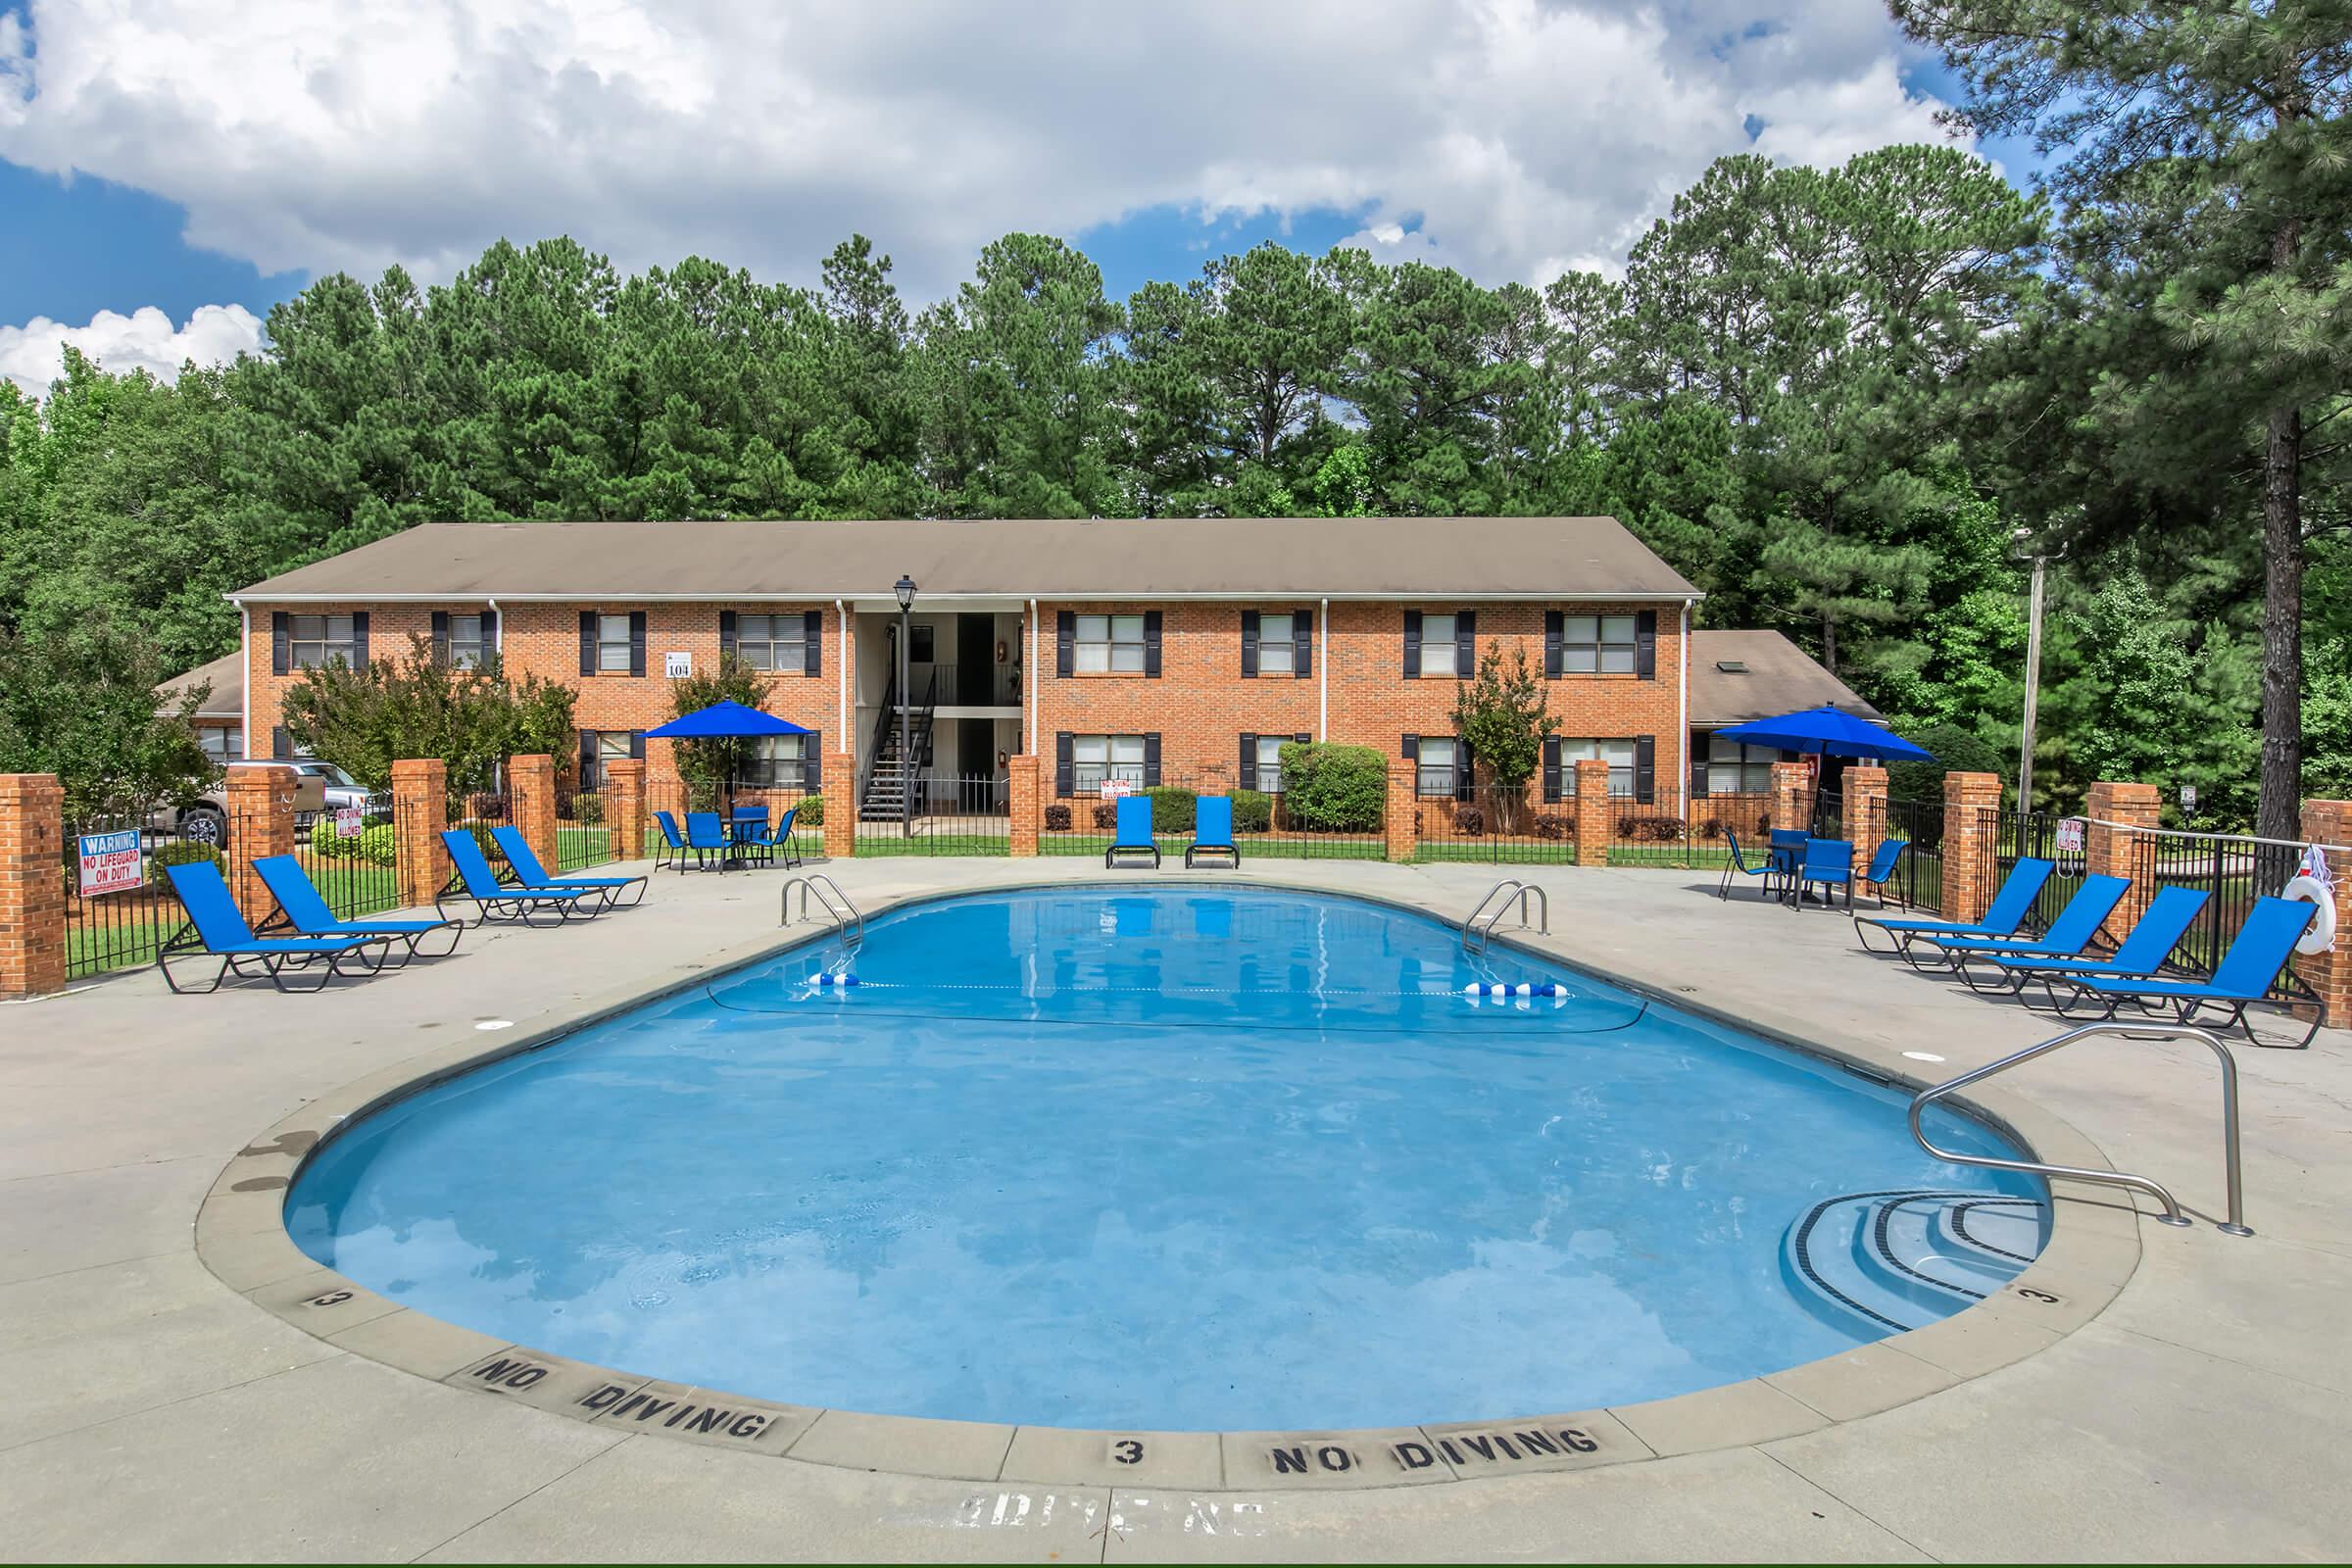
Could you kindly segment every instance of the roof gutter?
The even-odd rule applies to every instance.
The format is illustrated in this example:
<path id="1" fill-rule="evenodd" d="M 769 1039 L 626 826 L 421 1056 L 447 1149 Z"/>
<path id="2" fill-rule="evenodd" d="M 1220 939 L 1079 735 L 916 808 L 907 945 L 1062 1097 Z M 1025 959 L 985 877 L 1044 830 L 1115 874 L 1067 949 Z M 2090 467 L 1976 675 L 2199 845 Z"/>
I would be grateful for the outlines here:
<path id="1" fill-rule="evenodd" d="M 808 591 L 768 593 L 734 591 L 684 593 L 645 593 L 618 588 L 488 595 L 478 591 L 407 592 L 361 590 L 331 593 L 267 593 L 249 589 L 222 597 L 242 609 L 248 601 L 270 604 L 440 604 L 481 602 L 494 609 L 499 602 L 574 604 L 602 600 L 617 604 L 731 604 L 754 603 L 807 604 L 813 598 L 832 597 L 836 603 L 867 599 L 896 601 L 893 590 L 834 595 Z M 1324 602 L 1395 602 L 1410 605 L 1449 600 L 1513 603 L 1692 604 L 1704 597 L 1693 590 L 1556 591 L 1466 590 L 1450 589 L 1331 593 Z M 1296 603 L 1299 590 L 1137 591 L 1055 588 L 1049 595 L 1059 600 L 1149 603 L 1169 602 L 1215 602 Z M 958 590 L 925 598 L 1024 601 L 1026 590 Z"/>

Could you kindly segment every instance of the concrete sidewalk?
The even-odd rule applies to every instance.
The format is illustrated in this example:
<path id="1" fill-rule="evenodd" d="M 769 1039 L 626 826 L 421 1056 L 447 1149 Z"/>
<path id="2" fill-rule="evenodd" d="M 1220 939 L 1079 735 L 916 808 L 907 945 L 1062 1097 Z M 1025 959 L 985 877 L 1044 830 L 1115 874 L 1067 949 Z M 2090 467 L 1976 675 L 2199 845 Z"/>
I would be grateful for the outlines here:
<path id="1" fill-rule="evenodd" d="M 1356 1492 L 1156 1492 L 932 1479 L 758 1457 L 602 1428 L 438 1385 L 290 1327 L 220 1282 L 193 1250 L 192 1221 L 217 1177 L 266 1128 L 345 1085 L 438 1048 L 567 1016 L 623 983 L 655 988 L 777 933 L 779 873 L 659 877 L 644 908 L 560 931 L 468 932 L 459 956 L 312 999 L 247 989 L 173 999 L 150 971 L 0 1012 L 0 1555 L 12 1558 L 2338 1558 L 2352 1552 L 2352 1352 L 2342 1329 L 2352 1249 L 2340 1219 L 2352 1195 L 2352 1036 L 2325 1032 L 2309 1054 L 2240 1049 L 2251 1240 L 2138 1223 L 2139 1263 L 2118 1298 L 2033 1355 L 1858 1420 L 1807 1408 L 1804 1433 L 1575 1473 Z M 1831 1035 L 1946 1057 L 1922 1073 L 1948 1076 L 2055 1032 L 2049 1023 L 1855 952 L 1843 917 L 1716 898 L 1704 872 L 1280 861 L 1241 874 L 1376 895 L 1458 916 L 1500 875 L 1526 874 L 1549 891 L 1553 952 L 1725 1007 L 1757 999 Z M 2218 1098 L 2212 1059 L 2195 1045 L 2092 1041 L 2015 1075 L 2014 1090 L 2081 1129 L 2117 1167 L 2150 1173 L 2210 1213 L 2221 1207 Z M 880 859 L 825 867 L 868 908 L 918 891 L 1102 875 L 1090 861 Z M 1966 1314 L 1947 1352 L 1966 1371 Z"/>

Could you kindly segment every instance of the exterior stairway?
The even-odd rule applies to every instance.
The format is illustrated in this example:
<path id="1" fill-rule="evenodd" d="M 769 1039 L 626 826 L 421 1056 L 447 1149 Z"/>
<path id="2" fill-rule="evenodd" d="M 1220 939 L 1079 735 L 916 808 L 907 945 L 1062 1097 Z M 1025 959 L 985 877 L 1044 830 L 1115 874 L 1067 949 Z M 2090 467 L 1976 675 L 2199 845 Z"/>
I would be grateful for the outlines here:
<path id="1" fill-rule="evenodd" d="M 2049 1212 L 2043 1200 L 1989 1193 L 1904 1190 L 1849 1195 L 1821 1201 L 1789 1227 L 1784 1241 L 1782 1268 L 1790 1290 L 1817 1318 L 1862 1338 L 1873 1339 L 1933 1323 L 1981 1300 L 2026 1270 L 2042 1244 Z"/>
<path id="2" fill-rule="evenodd" d="M 923 771 L 918 763 L 910 768 L 901 753 L 898 691 L 895 673 L 886 689 L 867 755 L 871 758 L 859 795 L 858 813 L 860 821 L 899 821 L 904 816 L 909 788 L 919 789 Z M 928 756 L 937 708 L 937 674 L 935 670 L 923 699 L 906 716 L 910 756 L 918 760 Z"/>

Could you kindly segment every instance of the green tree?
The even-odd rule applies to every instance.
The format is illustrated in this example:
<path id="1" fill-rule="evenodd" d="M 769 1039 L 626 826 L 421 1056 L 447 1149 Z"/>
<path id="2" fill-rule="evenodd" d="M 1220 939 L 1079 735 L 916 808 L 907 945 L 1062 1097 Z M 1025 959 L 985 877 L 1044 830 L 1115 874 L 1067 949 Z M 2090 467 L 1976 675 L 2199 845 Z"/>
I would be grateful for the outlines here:
<path id="1" fill-rule="evenodd" d="M 341 766 L 372 791 L 389 790 L 395 760 L 439 758 L 446 765 L 448 787 L 454 792 L 488 790 L 510 758 L 532 755 L 565 756 L 574 741 L 572 687 L 526 672 L 517 676 L 508 670 L 495 650 L 485 650 L 478 666 L 461 669 L 435 658 L 430 639 L 413 635 L 408 653 L 397 659 L 377 659 L 355 670 L 338 658 L 323 666 L 304 669 L 284 698 L 283 719 L 290 738 L 313 755 Z"/>
<path id="2" fill-rule="evenodd" d="M 712 671 L 670 680 L 671 718 L 681 717 L 722 702 L 730 701 L 760 710 L 766 702 L 769 677 L 730 653 L 722 653 Z M 674 751 L 680 774 L 692 783 L 709 786 L 723 785 L 748 776 L 761 742 L 749 736 L 674 742 Z"/>
<path id="3" fill-rule="evenodd" d="M 210 691 L 202 683 L 167 706 L 160 688 L 177 672 L 156 642 L 131 623 L 101 612 L 72 627 L 36 633 L 0 629 L 0 771 L 55 774 L 61 782 L 68 823 L 80 824 L 102 816 L 133 814 L 188 795 L 219 773 L 197 741 L 191 717 Z"/>
<path id="4" fill-rule="evenodd" d="M 1526 785 L 1541 763 L 1544 739 L 1558 732 L 1559 720 L 1547 710 L 1547 696 L 1541 671 L 1530 663 L 1523 644 L 1515 644 L 1507 664 L 1499 640 L 1491 643 L 1471 680 L 1458 680 L 1453 717 L 1455 733 L 1466 742 L 1478 762 L 1487 768 L 1494 785 L 1501 831 L 1516 832 Z"/>

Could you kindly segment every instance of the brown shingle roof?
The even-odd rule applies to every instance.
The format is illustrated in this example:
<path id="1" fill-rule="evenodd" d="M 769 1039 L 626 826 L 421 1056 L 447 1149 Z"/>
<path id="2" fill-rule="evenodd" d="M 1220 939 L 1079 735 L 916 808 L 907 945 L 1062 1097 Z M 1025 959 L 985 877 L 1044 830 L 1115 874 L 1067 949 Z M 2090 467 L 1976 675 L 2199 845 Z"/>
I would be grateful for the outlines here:
<path id="1" fill-rule="evenodd" d="M 166 711 L 176 711 L 178 695 L 200 683 L 210 682 L 210 693 L 197 711 L 198 718 L 242 720 L 247 669 L 242 651 L 229 654 L 188 671 L 168 682 L 160 689 L 166 701 L 162 706 Z"/>
<path id="2" fill-rule="evenodd" d="M 913 576 L 926 596 L 1099 597 L 1572 598 L 1694 598 L 1696 590 L 1611 517 L 1384 518 L 555 522 L 425 525 L 251 585 L 233 597 L 259 600 L 887 598 L 902 572 Z"/>
<path id="3" fill-rule="evenodd" d="M 1731 724 L 1830 705 L 1875 721 L 1884 716 L 1784 635 L 1772 630 L 1694 630 L 1691 635 L 1690 708 L 1690 724 L 1705 727 Z M 1744 666 L 1735 671 L 1722 668 L 1727 663 Z"/>

